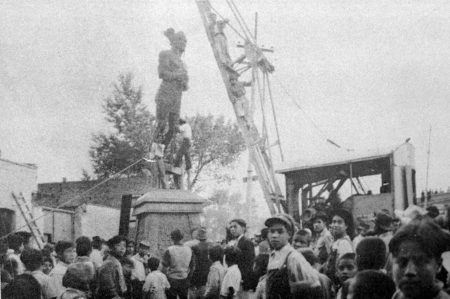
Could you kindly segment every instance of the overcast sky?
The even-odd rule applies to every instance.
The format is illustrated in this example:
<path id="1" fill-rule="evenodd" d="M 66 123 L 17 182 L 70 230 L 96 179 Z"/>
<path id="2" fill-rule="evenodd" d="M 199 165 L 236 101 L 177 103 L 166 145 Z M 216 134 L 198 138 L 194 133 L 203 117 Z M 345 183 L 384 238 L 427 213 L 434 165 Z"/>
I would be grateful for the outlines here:
<path id="1" fill-rule="evenodd" d="M 275 52 L 267 56 L 276 67 L 272 86 L 286 160 L 310 160 L 329 155 L 338 156 L 341 151 L 325 142 L 328 137 L 343 147 L 358 150 L 376 148 L 395 147 L 409 137 L 416 148 L 416 163 L 419 191 L 425 184 L 428 136 L 430 124 L 432 128 L 430 187 L 448 189 L 450 173 L 450 107 L 447 103 L 450 97 L 450 2 L 444 0 L 428 1 L 347 1 L 241 0 L 236 2 L 247 21 L 252 27 L 254 12 L 259 14 L 259 42 L 268 47 L 274 46 Z M 108 130 L 101 108 L 102 99 L 111 92 L 111 84 L 120 73 L 131 72 L 135 75 L 135 84 L 143 86 L 145 104 L 154 112 L 154 99 L 159 83 L 156 71 L 158 52 L 170 46 L 162 33 L 168 26 L 184 31 L 189 39 L 184 59 L 190 75 L 190 90 L 183 94 L 182 115 L 207 114 L 234 116 L 216 65 L 194 0 L 126 1 L 73 1 L 13 0 L 0 2 L 0 134 L 2 157 L 9 160 L 38 164 L 38 182 L 58 181 L 65 177 L 72 181 L 80 179 L 82 167 L 91 170 L 88 152 L 92 133 Z M 213 4 L 221 14 L 230 18 L 232 25 L 237 26 L 224 1 L 212 0 Z M 227 28 L 232 55 L 239 55 L 239 50 L 233 48 L 240 39 Z M 307 112 L 307 116 L 295 106 L 292 97 Z M 275 156 L 275 165 L 279 165 L 279 158 Z"/>

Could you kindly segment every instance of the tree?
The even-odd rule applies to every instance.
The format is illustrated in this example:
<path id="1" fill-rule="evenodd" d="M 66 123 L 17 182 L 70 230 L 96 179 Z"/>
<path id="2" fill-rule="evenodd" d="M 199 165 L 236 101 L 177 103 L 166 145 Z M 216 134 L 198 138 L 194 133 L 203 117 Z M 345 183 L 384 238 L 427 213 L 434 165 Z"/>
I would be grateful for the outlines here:
<path id="1" fill-rule="evenodd" d="M 242 199 L 242 195 L 238 192 L 232 193 L 225 189 L 216 189 L 210 197 L 209 196 L 210 205 L 204 209 L 205 225 L 211 232 L 210 237 L 216 241 L 225 239 L 225 229 L 228 222 L 233 219 L 238 218 L 246 218 L 245 212 L 247 209 Z"/>
<path id="2" fill-rule="evenodd" d="M 129 74 L 119 76 L 118 83 L 114 84 L 112 95 L 105 98 L 103 108 L 106 115 L 106 119 L 112 126 L 114 130 L 109 134 L 100 133 L 93 136 L 93 143 L 90 149 L 90 156 L 93 163 L 94 173 L 99 177 L 107 177 L 129 166 L 144 157 L 149 151 L 155 126 L 155 116 L 149 112 L 147 108 L 142 102 L 142 90 L 133 86 L 132 82 L 133 76 Z M 192 186 L 197 182 L 201 172 L 230 165 L 245 148 L 244 141 L 239 131 L 237 124 L 230 121 L 226 121 L 224 117 L 203 116 L 198 114 L 193 117 L 187 118 L 187 122 L 191 125 L 193 136 L 191 153 L 193 177 Z M 128 175 L 140 174 L 144 165 L 140 163 L 126 171 Z"/>
<path id="3" fill-rule="evenodd" d="M 127 167 L 140 159 L 147 153 L 150 146 L 152 133 L 154 129 L 153 122 L 155 118 L 147 109 L 147 108 L 142 102 L 142 91 L 141 87 L 136 88 L 132 84 L 133 75 L 129 73 L 119 76 L 118 83 L 113 84 L 113 91 L 111 96 L 105 98 L 103 108 L 106 115 L 106 119 L 113 127 L 114 131 L 109 135 L 101 133 L 93 135 L 93 145 L 91 146 L 89 154 L 93 163 L 94 173 L 100 177 L 107 177 Z M 128 170 L 127 174 L 139 173 L 143 165 L 139 164 Z"/>
<path id="4" fill-rule="evenodd" d="M 212 169 L 227 166 L 237 159 L 239 155 L 245 148 L 245 143 L 243 138 L 236 123 L 227 120 L 222 116 L 215 118 L 212 115 L 204 116 L 198 114 L 186 120 L 191 126 L 193 134 L 193 143 L 191 151 L 191 156 L 193 163 L 193 178 L 191 184 L 192 187 L 196 184 L 202 171 L 206 168 Z"/>

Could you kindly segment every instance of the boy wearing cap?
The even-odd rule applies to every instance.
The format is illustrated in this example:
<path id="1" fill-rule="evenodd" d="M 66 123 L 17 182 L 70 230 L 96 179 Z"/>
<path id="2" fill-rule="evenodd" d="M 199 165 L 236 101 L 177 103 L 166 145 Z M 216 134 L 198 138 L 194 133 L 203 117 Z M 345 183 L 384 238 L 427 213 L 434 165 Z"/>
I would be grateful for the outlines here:
<path id="1" fill-rule="evenodd" d="M 295 223 L 291 216 L 284 214 L 279 214 L 265 220 L 265 224 L 269 229 L 268 238 L 273 249 L 270 255 L 267 269 L 266 296 L 267 299 L 278 298 L 297 298 L 314 294 L 321 291 L 318 272 L 308 263 L 301 253 L 297 252 L 289 243 L 294 235 Z"/>
<path id="2" fill-rule="evenodd" d="M 442 253 L 449 249 L 450 238 L 438 225 L 426 218 L 419 217 L 400 229 L 392 239 L 389 244 L 389 250 L 393 257 L 393 277 L 398 290 L 394 295 L 392 299 L 450 299 L 450 295 L 441 290 L 442 285 L 437 281 L 436 276 L 442 264 Z"/>

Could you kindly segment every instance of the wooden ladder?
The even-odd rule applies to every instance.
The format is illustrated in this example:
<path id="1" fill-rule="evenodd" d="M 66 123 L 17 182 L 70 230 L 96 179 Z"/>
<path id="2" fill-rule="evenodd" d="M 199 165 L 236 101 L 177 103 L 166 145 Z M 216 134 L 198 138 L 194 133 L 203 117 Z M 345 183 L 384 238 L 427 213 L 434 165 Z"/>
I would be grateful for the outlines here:
<path id="1" fill-rule="evenodd" d="M 12 192 L 12 196 L 20 210 L 23 217 L 29 229 L 37 244 L 40 249 L 43 249 L 45 241 L 43 233 L 41 231 L 37 225 L 31 210 L 22 193 L 21 193 L 17 196 L 13 193 Z"/>

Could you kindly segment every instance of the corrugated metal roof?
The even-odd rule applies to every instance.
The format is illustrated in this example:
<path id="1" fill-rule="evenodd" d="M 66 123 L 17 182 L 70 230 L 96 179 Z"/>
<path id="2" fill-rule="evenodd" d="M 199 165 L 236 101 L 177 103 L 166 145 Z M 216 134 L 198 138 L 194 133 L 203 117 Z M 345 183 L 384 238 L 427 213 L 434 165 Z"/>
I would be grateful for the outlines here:
<path id="1" fill-rule="evenodd" d="M 328 155 L 329 156 L 316 158 L 315 157 L 314 161 L 304 161 L 287 162 L 282 164 L 280 168 L 275 171 L 278 173 L 284 173 L 301 170 L 332 166 L 358 162 L 367 161 L 387 157 L 392 154 L 396 150 L 391 148 L 392 149 L 381 149 L 371 150 L 359 152 L 341 152 L 332 156 Z"/>

